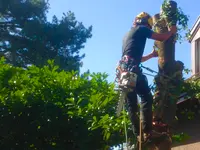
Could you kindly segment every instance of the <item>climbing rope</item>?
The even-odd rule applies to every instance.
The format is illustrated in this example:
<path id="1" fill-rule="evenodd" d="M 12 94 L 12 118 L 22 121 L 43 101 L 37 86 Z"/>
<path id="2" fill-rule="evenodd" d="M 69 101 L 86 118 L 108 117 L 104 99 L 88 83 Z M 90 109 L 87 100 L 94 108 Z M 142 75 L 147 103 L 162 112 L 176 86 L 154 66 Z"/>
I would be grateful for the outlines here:
<path id="1" fill-rule="evenodd" d="M 164 73 L 160 73 L 151 69 L 148 67 L 146 67 L 141 64 L 140 63 L 140 67 L 141 67 L 152 73 L 156 73 L 161 76 L 165 77 L 170 80 L 172 81 L 176 81 L 174 79 L 168 76 L 163 74 Z M 147 74 L 149 73 L 144 73 L 144 74 L 155 77 L 155 75 Z"/>
<path id="2" fill-rule="evenodd" d="M 154 77 L 156 76 L 151 74 L 145 73 L 142 74 L 150 76 Z"/>

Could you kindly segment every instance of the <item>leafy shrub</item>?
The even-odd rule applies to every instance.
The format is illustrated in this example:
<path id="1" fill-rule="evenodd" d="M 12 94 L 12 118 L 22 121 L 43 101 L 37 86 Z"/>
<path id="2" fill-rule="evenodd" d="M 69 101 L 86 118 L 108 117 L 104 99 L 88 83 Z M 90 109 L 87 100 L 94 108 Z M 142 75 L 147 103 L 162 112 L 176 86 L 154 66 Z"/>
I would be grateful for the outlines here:
<path id="1" fill-rule="evenodd" d="M 186 141 L 190 139 L 190 136 L 188 134 L 184 133 L 179 133 L 181 134 L 175 134 L 172 136 L 172 140 L 174 144 L 177 143 L 181 143 Z"/>
<path id="2" fill-rule="evenodd" d="M 58 67 L 54 65 L 53 61 L 48 61 L 48 65 L 41 68 L 35 66 L 31 66 L 25 69 L 6 64 L 2 58 L 0 64 L 0 117 L 0 149 L 13 149 L 18 150 L 27 149 L 68 150 L 92 150 L 105 149 L 111 145 L 116 145 L 121 143 L 123 138 L 123 133 L 119 133 L 119 130 L 123 127 L 122 116 L 118 118 L 115 117 L 115 108 L 119 94 L 114 91 L 114 84 L 106 82 L 107 74 L 98 73 L 88 74 L 86 73 L 79 75 L 74 72 L 57 71 Z"/>

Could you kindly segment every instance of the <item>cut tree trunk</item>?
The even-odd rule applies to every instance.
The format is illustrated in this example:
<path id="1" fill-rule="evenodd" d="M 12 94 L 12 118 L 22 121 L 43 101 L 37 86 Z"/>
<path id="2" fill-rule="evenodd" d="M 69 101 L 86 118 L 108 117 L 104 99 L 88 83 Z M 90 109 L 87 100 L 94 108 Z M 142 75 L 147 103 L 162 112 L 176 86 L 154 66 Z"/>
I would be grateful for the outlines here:
<path id="1" fill-rule="evenodd" d="M 159 143 L 154 143 L 155 147 L 154 148 L 150 147 L 149 148 L 149 149 L 158 150 L 171 150 L 171 145 L 172 143 L 171 138 L 171 134 L 173 131 L 172 129 L 175 122 L 176 110 L 177 96 L 177 92 L 180 87 L 182 79 L 182 73 L 184 66 L 182 62 L 180 61 L 176 61 L 175 58 L 175 41 L 176 35 L 172 35 L 168 40 L 162 42 L 158 41 L 155 41 L 154 45 L 158 50 L 158 73 L 156 77 L 155 78 L 156 90 L 154 98 L 154 104 L 155 108 L 154 113 L 154 119 L 159 121 L 160 120 L 166 124 L 170 127 L 166 129 L 169 135 L 167 139 L 163 140 Z M 169 6 L 167 9 L 168 14 L 166 18 L 161 17 L 163 14 L 164 10 L 161 9 L 161 10 L 160 14 L 156 14 L 153 18 L 154 26 L 155 24 L 155 29 L 157 33 L 164 33 L 168 32 L 168 27 L 169 23 L 173 23 L 170 25 L 176 25 L 177 21 L 177 15 L 176 17 L 177 7 L 177 3 L 173 1 L 169 1 L 170 8 Z M 156 127 L 153 128 L 156 130 Z"/>
<path id="2" fill-rule="evenodd" d="M 177 100 L 175 96 L 175 88 L 177 88 L 180 84 L 179 79 L 183 79 L 182 78 L 183 63 L 175 60 L 175 41 L 176 35 L 173 35 L 167 40 L 163 42 L 157 41 L 155 41 L 154 45 L 159 49 L 158 52 L 158 74 L 155 78 L 156 88 L 156 93 L 154 102 L 155 104 L 155 108 L 154 115 L 155 119 L 161 119 L 162 121 L 170 126 L 172 126 L 175 120 L 176 110 L 176 104 Z M 160 14 L 156 14 L 153 18 L 153 21 L 155 25 L 155 29 L 157 33 L 164 33 L 168 32 L 168 29 L 167 24 L 172 21 L 175 26 L 177 22 L 176 12 L 177 8 L 177 3 L 173 1 L 169 1 L 169 5 L 171 6 L 168 10 L 169 16 L 164 19 L 160 17 L 163 11 L 162 9 Z"/>

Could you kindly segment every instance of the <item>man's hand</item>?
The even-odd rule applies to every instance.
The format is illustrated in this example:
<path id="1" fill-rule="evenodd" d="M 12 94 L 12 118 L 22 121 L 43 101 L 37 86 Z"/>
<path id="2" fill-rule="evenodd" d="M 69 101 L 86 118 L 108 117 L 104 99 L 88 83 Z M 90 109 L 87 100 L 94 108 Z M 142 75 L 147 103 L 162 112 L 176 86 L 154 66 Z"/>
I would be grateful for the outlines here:
<path id="1" fill-rule="evenodd" d="M 177 32 L 177 28 L 174 24 L 174 26 L 168 27 L 168 30 L 173 34 L 175 34 Z"/>
<path id="2" fill-rule="evenodd" d="M 141 62 L 144 62 L 154 57 L 158 57 L 158 52 L 154 49 L 151 53 L 145 56 L 143 56 Z"/>
<path id="3" fill-rule="evenodd" d="M 154 57 L 158 57 L 158 53 L 155 49 L 151 52 L 151 56 Z"/>
<path id="4" fill-rule="evenodd" d="M 175 35 L 177 31 L 177 27 L 175 26 L 170 26 L 172 27 L 168 27 L 169 32 L 163 33 L 159 33 L 153 32 L 152 37 L 151 35 L 151 39 L 157 40 L 160 41 L 165 41 L 169 39 L 174 33 Z"/>

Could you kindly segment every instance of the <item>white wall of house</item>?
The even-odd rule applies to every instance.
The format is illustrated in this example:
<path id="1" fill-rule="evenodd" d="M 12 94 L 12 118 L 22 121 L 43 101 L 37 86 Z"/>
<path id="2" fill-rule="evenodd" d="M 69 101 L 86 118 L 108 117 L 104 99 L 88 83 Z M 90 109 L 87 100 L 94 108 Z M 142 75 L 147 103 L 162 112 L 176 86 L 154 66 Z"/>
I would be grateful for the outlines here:
<path id="1" fill-rule="evenodd" d="M 192 60 L 190 61 L 192 61 L 191 65 L 192 63 L 192 75 L 193 75 L 200 72 L 200 16 L 199 16 L 196 22 L 191 30 L 191 41 L 190 39 L 191 45 L 191 54 Z"/>

